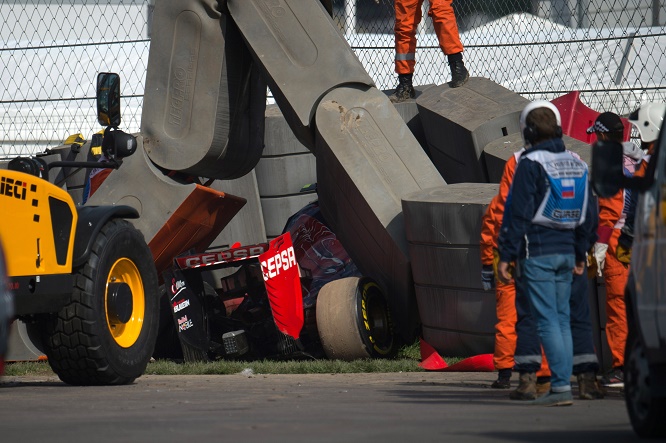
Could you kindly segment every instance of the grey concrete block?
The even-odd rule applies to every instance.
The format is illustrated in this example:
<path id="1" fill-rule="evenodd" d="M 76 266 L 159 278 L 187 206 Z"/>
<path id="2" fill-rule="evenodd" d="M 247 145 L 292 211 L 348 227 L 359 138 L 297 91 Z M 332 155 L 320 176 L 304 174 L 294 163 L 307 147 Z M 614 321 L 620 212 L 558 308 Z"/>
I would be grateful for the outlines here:
<path id="1" fill-rule="evenodd" d="M 273 197 L 297 194 L 304 185 L 315 183 L 317 181 L 316 174 L 316 161 L 315 157 L 311 152 L 275 157 L 262 157 L 255 168 L 260 195 L 263 197 Z"/>
<path id="2" fill-rule="evenodd" d="M 261 197 L 261 204 L 267 236 L 273 238 L 282 234 L 282 231 L 288 219 L 294 214 L 299 211 L 308 204 L 318 199 L 317 194 L 312 192 L 280 197 Z"/>
<path id="3" fill-rule="evenodd" d="M 422 331 L 423 337 L 426 342 L 430 344 L 443 356 L 447 356 L 464 358 L 484 354 L 492 354 L 494 351 L 494 334 L 480 335 L 473 333 L 467 333 L 444 330 L 423 326 Z"/>
<path id="4" fill-rule="evenodd" d="M 314 144 L 314 133 L 311 124 L 314 120 L 317 103 L 329 91 L 343 84 L 357 84 L 374 85 L 372 80 L 319 1 L 283 0 L 278 3 L 270 3 L 263 0 L 244 0 L 228 2 L 231 15 L 241 31 L 256 60 L 260 64 L 271 91 L 297 138 L 306 146 L 312 148 Z"/>
<path id="5" fill-rule="evenodd" d="M 402 214 L 401 201 L 402 196 L 422 189 L 444 185 L 445 183 L 385 94 L 374 88 L 343 87 L 330 92 L 321 102 L 317 111 L 317 176 L 320 207 L 325 218 L 363 274 L 368 275 L 378 281 L 387 295 L 401 334 L 406 339 L 413 339 L 418 321 L 408 249 Z"/>
<path id="6" fill-rule="evenodd" d="M 414 86 L 415 92 L 415 99 L 409 99 L 399 103 L 392 103 L 405 122 L 410 130 L 426 153 L 426 154 L 430 155 L 427 141 L 421 118 L 418 111 L 418 107 L 415 100 L 427 89 L 434 86 L 433 84 L 426 85 Z M 393 90 L 384 91 L 389 96 L 395 91 Z"/>
<path id="7" fill-rule="evenodd" d="M 524 142 L 521 133 L 513 133 L 490 142 L 484 147 L 483 152 L 487 172 L 490 183 L 499 183 L 501 178 L 506 161 L 516 152 L 523 148 Z M 591 149 L 590 145 L 586 143 L 568 136 L 564 135 L 563 140 L 567 149 L 579 155 L 581 159 L 591 166 Z"/>
<path id="8" fill-rule="evenodd" d="M 247 200 L 246 204 L 221 232 L 215 240 L 210 245 L 211 248 L 227 248 L 236 242 L 246 245 L 266 242 L 266 233 L 256 178 L 254 170 L 248 174 L 240 178 L 232 180 L 216 180 L 211 184 L 211 188 L 237 196 L 241 196 Z"/>
<path id="9" fill-rule="evenodd" d="M 22 320 L 16 319 L 11 325 L 9 329 L 9 333 L 7 354 L 4 359 L 9 362 L 20 361 L 32 361 L 45 360 L 46 356 L 41 347 L 38 337 L 33 335 L 28 327 Z"/>
<path id="10" fill-rule="evenodd" d="M 477 183 L 459 183 L 422 190 L 402 196 L 402 204 L 407 238 L 410 243 L 420 244 L 458 246 L 469 245 L 479 246 L 481 219 L 489 203 L 498 192 L 497 184 Z"/>
<path id="11" fill-rule="evenodd" d="M 458 88 L 451 88 L 445 84 L 428 89 L 416 100 L 428 143 L 431 157 L 435 165 L 448 183 L 471 182 L 488 182 L 481 157 L 483 149 L 489 142 L 512 133 L 520 132 L 519 117 L 522 110 L 530 101 L 486 78 L 472 77 L 466 84 Z"/>
<path id="12" fill-rule="evenodd" d="M 445 287 L 483 290 L 480 278 L 482 266 L 480 259 L 480 250 L 477 237 L 477 245 L 463 246 L 442 246 L 415 244 L 411 243 L 409 247 L 412 269 L 415 283 L 423 285 L 433 285 Z"/>
<path id="13" fill-rule="evenodd" d="M 500 183 L 504 168 L 507 160 L 516 152 L 523 148 L 524 142 L 521 133 L 513 133 L 489 142 L 484 148 L 483 156 L 485 160 L 486 171 L 488 176 L 489 182 L 494 183 Z"/>
<path id="14" fill-rule="evenodd" d="M 162 1 L 155 4 L 141 125 L 146 152 L 154 163 L 165 169 L 185 172 L 196 176 L 226 179 L 240 178 L 254 168 L 260 157 L 263 146 L 263 133 L 266 85 L 260 75 L 254 69 L 250 54 L 237 27 L 229 17 L 217 10 L 218 2 L 213 0 L 185 0 L 176 2 Z"/>
<path id="15" fill-rule="evenodd" d="M 494 349 L 496 316 L 494 291 L 484 291 L 461 290 L 439 287 L 427 287 L 416 285 L 416 293 L 422 324 L 422 331 L 424 340 L 435 348 L 442 356 L 459 357 L 468 357 L 481 354 L 493 353 Z"/>
<path id="16" fill-rule="evenodd" d="M 497 184 L 477 183 L 458 183 L 414 192 L 402 198 L 402 204 L 418 306 L 423 328 L 424 339 L 445 356 L 467 356 L 482 353 L 492 352 L 494 341 L 494 326 L 496 322 L 494 291 L 483 291 L 480 280 L 481 266 L 479 245 L 482 217 L 490 201 L 498 192 Z"/>
<path id="17" fill-rule="evenodd" d="M 424 339 L 436 349 L 442 356 L 455 356 L 466 357 L 486 353 L 492 353 L 494 349 L 495 324 L 497 322 L 494 291 L 486 291 L 458 290 L 449 288 L 421 286 L 417 284 L 415 289 L 424 333 Z"/>
<path id="18" fill-rule="evenodd" d="M 297 139 L 286 120 L 284 116 L 277 105 L 273 104 L 267 106 L 265 113 L 265 124 L 263 157 L 279 156 L 304 153 L 308 153 L 311 151 Z"/>

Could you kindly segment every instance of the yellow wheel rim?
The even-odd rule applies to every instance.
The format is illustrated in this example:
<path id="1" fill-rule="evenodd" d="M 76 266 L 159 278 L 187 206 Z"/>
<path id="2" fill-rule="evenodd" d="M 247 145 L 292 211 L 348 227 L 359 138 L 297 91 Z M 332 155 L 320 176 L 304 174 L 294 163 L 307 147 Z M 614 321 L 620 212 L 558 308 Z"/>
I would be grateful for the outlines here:
<path id="1" fill-rule="evenodd" d="M 113 264 L 107 277 L 105 292 L 105 312 L 108 328 L 112 336 L 118 345 L 125 348 L 132 346 L 137 340 L 141 332 L 143 324 L 145 312 L 145 303 L 143 286 L 141 276 L 137 267 L 130 259 L 125 258 L 121 258 Z M 108 313 L 109 293 L 108 285 L 111 283 L 124 283 L 128 285 L 131 290 L 132 296 L 132 311 L 130 319 L 126 323 L 110 318 Z"/>

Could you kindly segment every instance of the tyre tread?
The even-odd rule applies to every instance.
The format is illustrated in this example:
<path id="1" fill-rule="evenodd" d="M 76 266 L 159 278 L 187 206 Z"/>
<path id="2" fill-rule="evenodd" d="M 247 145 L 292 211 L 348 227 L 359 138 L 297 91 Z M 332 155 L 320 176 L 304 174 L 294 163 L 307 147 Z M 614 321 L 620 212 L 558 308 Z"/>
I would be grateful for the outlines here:
<path id="1" fill-rule="evenodd" d="M 95 239 L 88 261 L 78 271 L 75 277 L 71 301 L 51 318 L 45 342 L 48 360 L 54 372 L 66 383 L 76 385 L 108 385 L 129 384 L 141 374 L 134 376 L 120 375 L 109 363 L 107 353 L 103 346 L 101 334 L 104 334 L 104 329 L 100 330 L 95 317 L 94 283 L 95 273 L 101 260 L 100 255 L 108 242 L 112 241 L 114 235 L 127 229 L 134 230 L 140 236 L 142 235 L 128 222 L 120 218 L 107 222 Z M 147 286 L 151 282 L 147 280 L 143 283 Z M 146 311 L 151 307 L 147 302 Z M 157 323 L 153 322 L 156 330 Z"/>

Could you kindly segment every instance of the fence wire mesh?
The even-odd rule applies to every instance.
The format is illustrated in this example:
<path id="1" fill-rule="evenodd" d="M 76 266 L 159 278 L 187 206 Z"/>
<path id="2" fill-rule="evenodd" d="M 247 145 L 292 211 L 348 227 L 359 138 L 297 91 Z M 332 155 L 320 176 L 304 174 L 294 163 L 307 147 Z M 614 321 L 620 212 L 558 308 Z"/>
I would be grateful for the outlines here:
<path id="1" fill-rule="evenodd" d="M 593 109 L 626 115 L 645 101 L 666 101 L 666 30 L 664 26 L 666 6 L 661 0 L 455 0 L 453 4 L 464 49 L 465 64 L 472 75 L 486 77 L 530 99 L 552 99 L 575 90 L 580 91 L 583 103 Z M 152 0 L 5 0 L 0 6 L 0 118 L 0 156 L 30 155 L 59 144 L 70 134 L 81 132 L 87 138 L 97 130 L 94 85 L 97 72 L 118 72 L 122 79 L 123 130 L 140 132 L 141 110 L 151 33 Z M 392 0 L 333 0 L 333 19 L 380 89 L 392 89 L 396 83 L 394 68 L 394 6 Z M 450 73 L 427 13 L 429 2 L 425 0 L 417 37 L 415 84 L 440 84 L 450 80 Z"/>

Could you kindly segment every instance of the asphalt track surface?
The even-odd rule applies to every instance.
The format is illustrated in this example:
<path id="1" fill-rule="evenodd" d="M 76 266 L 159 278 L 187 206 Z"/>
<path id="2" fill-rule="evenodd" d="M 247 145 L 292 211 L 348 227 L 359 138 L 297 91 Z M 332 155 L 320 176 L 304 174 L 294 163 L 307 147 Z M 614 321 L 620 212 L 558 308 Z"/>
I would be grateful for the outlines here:
<path id="1" fill-rule="evenodd" d="M 614 387 L 603 400 L 585 401 L 576 399 L 571 407 L 536 407 L 508 399 L 508 391 L 489 388 L 496 375 L 492 373 L 459 373 L 429 372 L 419 373 L 292 375 L 261 375 L 143 376 L 130 385 L 111 387 L 75 387 L 64 384 L 54 377 L 4 377 L 0 383 L 0 442 L 305 442 L 514 442 L 563 443 L 624 442 L 637 440 L 631 428 L 621 391 Z"/>

